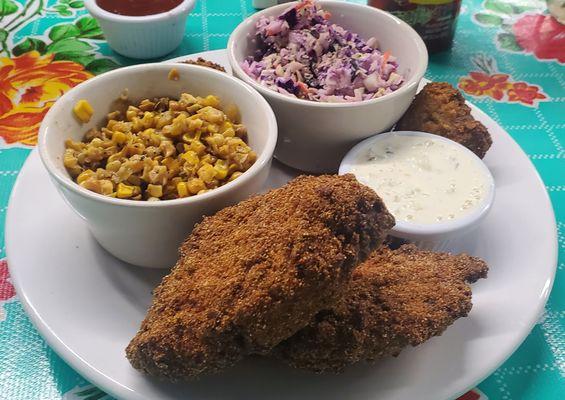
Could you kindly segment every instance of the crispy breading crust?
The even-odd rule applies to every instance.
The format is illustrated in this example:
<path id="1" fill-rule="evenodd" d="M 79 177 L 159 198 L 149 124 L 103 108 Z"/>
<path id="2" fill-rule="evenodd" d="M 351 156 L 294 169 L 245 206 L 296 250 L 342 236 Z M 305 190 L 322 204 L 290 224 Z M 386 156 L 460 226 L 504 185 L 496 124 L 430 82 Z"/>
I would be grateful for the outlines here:
<path id="1" fill-rule="evenodd" d="M 350 285 L 341 302 L 331 310 L 319 312 L 309 325 L 276 347 L 273 354 L 293 366 L 320 372 L 332 371 L 339 372 L 346 366 L 360 361 L 371 361 L 390 355 L 397 355 L 405 346 L 421 344 L 433 336 L 439 335 L 458 318 L 466 316 L 472 307 L 470 283 L 486 276 L 488 268 L 484 261 L 467 255 L 453 255 L 419 250 L 413 245 L 404 245 L 395 251 L 383 246 L 353 271 Z"/>
<path id="2" fill-rule="evenodd" d="M 196 65 L 211 68 L 217 70 L 221 72 L 226 72 L 225 68 L 222 66 L 218 64 L 200 57 L 196 60 L 189 59 L 181 62 L 185 64 Z"/>
<path id="3" fill-rule="evenodd" d="M 383 241 L 387 232 L 394 224 L 394 219 L 374 191 L 358 182 L 353 175 L 327 176 L 298 177 L 283 187 L 224 209 L 200 223 L 180 248 L 180 258 L 173 270 L 155 290 L 153 303 L 139 331 L 126 349 L 127 356 L 133 366 L 149 374 L 175 380 L 218 371 L 232 365 L 246 354 L 265 353 L 306 325 L 318 311 L 337 302 L 348 283 L 352 269 Z"/>
<path id="4" fill-rule="evenodd" d="M 427 84 L 416 96 L 414 100 L 406 112 L 398 122 L 395 129 L 399 131 L 404 130 L 423 131 L 446 137 L 463 145 L 468 148 L 482 159 L 492 144 L 492 138 L 484 125 L 471 116 L 469 107 L 465 104 L 465 100 L 459 91 L 448 83 L 444 82 L 433 82 Z"/>

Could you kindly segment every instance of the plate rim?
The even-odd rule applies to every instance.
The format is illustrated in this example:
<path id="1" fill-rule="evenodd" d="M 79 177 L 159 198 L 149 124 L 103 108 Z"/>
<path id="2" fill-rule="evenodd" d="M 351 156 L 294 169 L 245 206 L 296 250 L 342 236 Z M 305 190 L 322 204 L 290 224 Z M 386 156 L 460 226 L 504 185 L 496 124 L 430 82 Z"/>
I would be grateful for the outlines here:
<path id="1" fill-rule="evenodd" d="M 72 367 L 75 372 L 84 377 L 92 384 L 103 389 L 107 393 L 117 398 L 146 399 L 122 383 L 114 380 L 95 368 L 83 359 L 64 343 L 43 319 L 29 300 L 26 293 L 21 286 L 16 267 L 9 262 L 11 249 L 18 246 L 12 244 L 11 235 L 8 234 L 16 224 L 11 205 L 21 183 L 20 174 L 18 174 L 9 198 L 4 230 L 6 257 L 11 279 L 21 304 L 36 330 L 59 357 Z M 497 122 L 474 104 L 467 101 L 473 112 L 485 119 L 493 121 L 508 138 L 514 147 L 528 161 L 529 167 L 534 173 L 535 181 L 543 190 L 543 200 L 550 212 L 551 234 L 547 242 L 551 242 L 552 252 L 550 272 L 543 295 L 537 305 L 536 310 L 528 321 L 528 328 L 523 330 L 522 335 L 516 335 L 511 347 L 511 351 L 506 352 L 498 361 L 493 363 L 492 367 L 477 375 L 468 386 L 453 394 L 450 398 L 456 398 L 477 385 L 489 376 L 511 357 L 530 334 L 541 314 L 551 294 L 555 282 L 558 259 L 558 244 L 557 227 L 554 208 L 545 185 L 537 169 L 530 158 L 508 132 Z M 208 56 L 212 53 L 217 54 L 225 53 L 226 49 L 221 49 L 184 55 L 163 61 L 165 63 L 174 63 L 187 57 Z M 33 157 L 40 158 L 36 146 L 29 154 L 19 172 L 29 167 L 30 161 Z M 424 78 L 422 82 L 430 82 Z"/>

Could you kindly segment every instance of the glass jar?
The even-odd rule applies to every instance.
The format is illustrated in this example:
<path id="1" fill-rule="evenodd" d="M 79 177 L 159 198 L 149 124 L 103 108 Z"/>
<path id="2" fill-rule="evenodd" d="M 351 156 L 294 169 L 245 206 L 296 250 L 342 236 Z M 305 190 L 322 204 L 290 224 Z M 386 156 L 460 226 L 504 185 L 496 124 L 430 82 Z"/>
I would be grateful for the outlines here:
<path id="1" fill-rule="evenodd" d="M 461 5 L 461 0 L 369 0 L 369 5 L 389 12 L 403 20 L 413 27 L 420 35 L 426 44 L 429 53 L 434 53 L 446 50 L 450 48 L 452 44 L 456 26 L 457 19 Z"/>

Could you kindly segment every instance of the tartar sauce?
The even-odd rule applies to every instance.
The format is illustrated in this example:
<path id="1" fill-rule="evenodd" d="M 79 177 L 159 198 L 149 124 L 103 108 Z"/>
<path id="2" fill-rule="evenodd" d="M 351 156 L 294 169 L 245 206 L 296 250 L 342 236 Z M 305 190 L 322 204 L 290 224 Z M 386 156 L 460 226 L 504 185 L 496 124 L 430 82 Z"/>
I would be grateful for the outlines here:
<path id="1" fill-rule="evenodd" d="M 461 148 L 439 139 L 414 136 L 390 135 L 375 142 L 372 147 L 362 151 L 352 165 L 350 172 L 356 175 L 359 181 L 374 189 L 383 200 L 391 213 L 399 220 L 417 223 L 436 223 L 455 219 L 468 213 L 482 201 L 486 194 L 488 182 L 484 172 L 476 161 Z"/>

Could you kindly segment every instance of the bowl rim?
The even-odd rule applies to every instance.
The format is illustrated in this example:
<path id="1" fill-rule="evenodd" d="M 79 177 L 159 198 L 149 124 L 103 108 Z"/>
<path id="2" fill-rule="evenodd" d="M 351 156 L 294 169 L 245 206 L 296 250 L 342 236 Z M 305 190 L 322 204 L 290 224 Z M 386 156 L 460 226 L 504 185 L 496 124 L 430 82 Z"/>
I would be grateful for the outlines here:
<path id="1" fill-rule="evenodd" d="M 381 97 L 362 101 L 331 103 L 333 102 L 319 102 L 292 97 L 275 91 L 258 83 L 243 71 L 235 55 L 235 45 L 239 38 L 243 37 L 248 26 L 255 26 L 252 22 L 263 16 L 279 13 L 297 4 L 297 1 L 277 5 L 263 10 L 248 17 L 237 26 L 230 35 L 227 47 L 228 58 L 234 74 L 265 96 L 271 97 L 281 101 L 285 101 L 300 106 L 336 108 L 348 108 L 376 104 L 390 100 L 408 93 L 416 86 L 416 88 L 426 72 L 428 64 L 428 54 L 426 46 L 417 32 L 407 23 L 387 12 L 367 5 L 331 0 L 318 0 L 322 7 L 326 5 L 355 9 L 359 12 L 371 12 L 378 18 L 388 19 L 397 24 L 402 33 L 408 35 L 415 43 L 419 54 L 418 63 L 414 68 L 414 72 L 411 78 L 405 82 L 396 90 Z"/>
<path id="2" fill-rule="evenodd" d="M 435 236 L 441 236 L 463 230 L 478 223 L 487 215 L 491 208 L 494 201 L 496 185 L 492 174 L 484 162 L 474 153 L 466 147 L 450 139 L 437 135 L 426 132 L 416 131 L 392 131 L 371 136 L 352 147 L 345 156 L 342 161 L 339 168 L 339 174 L 352 173 L 351 168 L 360 152 L 366 149 L 377 142 L 391 136 L 402 136 L 423 137 L 444 142 L 460 149 L 471 159 L 477 164 L 484 174 L 486 179 L 486 187 L 487 191 L 482 201 L 476 206 L 474 210 L 460 217 L 450 221 L 445 221 L 434 223 L 417 223 L 396 219 L 396 223 L 391 232 L 395 233 L 413 236 L 424 236 L 432 238 Z"/>
<path id="3" fill-rule="evenodd" d="M 131 16 L 116 14 L 110 12 L 102 8 L 98 5 L 96 0 L 84 0 L 85 7 L 93 17 L 115 22 L 138 23 L 144 23 L 165 20 L 169 18 L 175 17 L 184 13 L 189 13 L 194 7 L 196 0 L 183 0 L 180 4 L 169 10 L 155 14 L 140 16 Z"/>
<path id="4" fill-rule="evenodd" d="M 54 178 L 58 184 L 84 198 L 109 205 L 130 207 L 155 208 L 183 206 L 203 202 L 227 192 L 235 190 L 241 185 L 255 178 L 264 168 L 270 164 L 277 140 L 278 133 L 276 117 L 270 106 L 264 98 L 246 83 L 228 74 L 208 68 L 195 65 L 184 64 L 146 63 L 117 69 L 97 76 L 79 84 L 59 98 L 44 117 L 39 129 L 38 148 L 41 159 L 50 176 Z M 77 92 L 96 88 L 100 81 L 106 80 L 112 77 L 125 75 L 133 72 L 154 69 L 166 71 L 175 68 L 192 76 L 199 76 L 209 79 L 217 79 L 233 83 L 243 95 L 252 96 L 256 104 L 256 109 L 265 113 L 267 125 L 261 132 L 267 136 L 265 147 L 252 166 L 239 177 L 231 182 L 202 194 L 183 198 L 151 202 L 126 199 L 113 198 L 87 190 L 79 185 L 67 174 L 58 168 L 57 156 L 62 160 L 63 152 L 59 155 L 51 154 L 47 147 L 48 134 L 52 121 L 62 112 L 71 112 L 72 106 L 69 101 Z"/>

